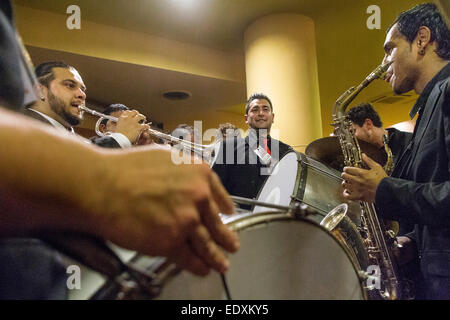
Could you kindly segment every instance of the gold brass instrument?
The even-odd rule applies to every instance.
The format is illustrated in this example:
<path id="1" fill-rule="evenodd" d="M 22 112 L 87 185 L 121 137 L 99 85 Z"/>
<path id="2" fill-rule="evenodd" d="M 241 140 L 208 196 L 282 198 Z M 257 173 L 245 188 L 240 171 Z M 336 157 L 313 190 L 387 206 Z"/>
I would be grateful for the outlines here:
<path id="1" fill-rule="evenodd" d="M 391 233 L 386 230 L 382 220 L 378 219 L 374 204 L 361 201 L 361 224 L 362 230 L 366 236 L 365 245 L 368 253 L 375 265 L 379 267 L 381 273 L 379 278 L 380 282 L 379 288 L 375 288 L 380 298 L 385 299 L 390 299 L 409 298 L 407 290 L 403 288 L 399 277 L 398 268 L 394 259 L 392 251 L 394 244 L 395 237 Z M 345 165 L 362 168 L 363 164 L 360 148 L 351 122 L 346 115 L 345 111 L 347 107 L 362 90 L 370 84 L 373 80 L 382 78 L 392 62 L 387 64 L 378 66 L 372 73 L 365 78 L 363 82 L 356 87 L 352 87 L 339 97 L 334 106 L 333 111 L 333 125 L 335 128 L 335 132 L 338 137 L 344 157 Z M 333 220 L 333 216 L 327 218 Z"/>
<path id="2" fill-rule="evenodd" d="M 386 135 L 384 134 L 382 138 L 385 152 L 386 152 L 387 157 L 387 161 L 383 167 L 386 173 L 390 176 L 392 173 L 394 169 L 394 158 L 391 150 L 388 144 L 388 139 Z M 385 219 L 384 222 L 387 229 L 387 232 L 389 232 L 394 236 L 398 235 L 399 229 L 399 224 L 397 221 L 389 220 Z"/>
<path id="3" fill-rule="evenodd" d="M 216 141 L 208 145 L 204 145 L 196 143 L 175 137 L 150 128 L 148 130 L 149 134 L 153 136 L 161 139 L 165 141 L 173 144 L 182 148 L 183 152 L 192 153 L 199 157 L 211 166 L 213 165 L 217 157 L 221 142 L 221 139 L 216 139 Z M 96 134 L 100 136 L 105 136 L 99 129 L 100 124 L 103 119 L 107 119 L 116 122 L 118 121 L 118 118 L 108 115 L 103 114 L 97 111 L 93 110 L 89 108 L 84 105 L 80 105 L 79 109 L 92 115 L 99 117 L 95 127 Z"/>
<path id="4" fill-rule="evenodd" d="M 387 155 L 387 160 L 385 166 L 384 164 L 384 169 L 389 176 L 392 174 L 394 167 L 394 161 L 392 151 L 389 146 L 388 143 L 388 139 L 386 135 L 384 134 L 382 138 L 385 151 Z"/>
<path id="5" fill-rule="evenodd" d="M 320 225 L 330 231 L 333 235 L 344 247 L 351 258 L 353 263 L 361 270 L 365 270 L 370 266 L 369 256 L 362 237 L 356 225 L 348 216 L 348 203 L 343 203 L 332 209 L 320 222 Z"/>

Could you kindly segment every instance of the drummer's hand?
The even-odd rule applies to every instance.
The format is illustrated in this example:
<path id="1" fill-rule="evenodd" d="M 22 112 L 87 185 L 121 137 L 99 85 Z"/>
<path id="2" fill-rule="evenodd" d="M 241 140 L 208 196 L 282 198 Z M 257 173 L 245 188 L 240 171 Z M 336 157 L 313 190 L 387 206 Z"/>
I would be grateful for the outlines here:
<path id="1" fill-rule="evenodd" d="M 181 267 L 198 274 L 204 275 L 208 273 L 208 266 L 212 267 L 220 272 L 225 272 L 228 268 L 229 263 L 227 258 L 217 244 L 219 244 L 229 251 L 234 252 L 238 249 L 239 245 L 238 239 L 235 233 L 230 231 L 228 227 L 222 223 L 219 212 L 230 213 L 234 213 L 234 207 L 226 191 L 217 176 L 206 164 L 199 165 L 209 177 L 212 194 L 213 199 L 206 200 L 202 200 L 197 203 L 197 208 L 201 216 L 202 223 L 197 225 L 193 233 L 188 237 L 188 241 L 182 245 L 179 252 L 172 256 L 172 260 L 176 262 Z M 219 206 L 223 211 L 219 210 Z"/>
<path id="2" fill-rule="evenodd" d="M 362 160 L 367 164 L 370 169 L 369 170 L 353 167 L 344 167 L 344 171 L 341 175 L 343 179 L 342 183 L 344 190 L 343 194 L 346 199 L 353 200 L 358 200 L 373 203 L 375 202 L 375 196 L 377 188 L 383 178 L 388 177 L 382 166 L 370 158 L 366 154 L 362 154 Z"/>
<path id="3" fill-rule="evenodd" d="M 230 214 L 234 211 L 233 203 L 215 173 L 206 165 L 175 165 L 171 160 L 170 152 L 159 150 L 148 151 L 148 147 L 143 147 L 117 153 L 105 160 L 102 180 L 103 184 L 96 186 L 99 202 L 90 204 L 96 206 L 100 212 L 105 213 L 100 224 L 96 224 L 102 236 L 126 248 L 139 251 L 145 254 L 171 257 L 177 264 L 196 274 L 205 275 L 212 268 L 220 272 L 227 271 L 228 261 L 220 247 L 232 252 L 236 251 L 239 246 L 236 234 L 223 224 L 218 212 Z"/>

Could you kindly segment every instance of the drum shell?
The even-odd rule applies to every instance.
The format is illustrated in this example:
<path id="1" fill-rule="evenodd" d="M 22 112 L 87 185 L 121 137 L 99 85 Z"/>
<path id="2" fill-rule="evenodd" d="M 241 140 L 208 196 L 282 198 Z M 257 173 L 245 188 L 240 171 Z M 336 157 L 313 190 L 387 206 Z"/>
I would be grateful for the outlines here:
<path id="1" fill-rule="evenodd" d="M 358 226 L 360 222 L 361 211 L 359 203 L 347 200 L 343 196 L 342 178 L 340 172 L 298 152 L 299 158 L 299 167 L 302 169 L 297 174 L 296 194 L 294 200 L 299 200 L 311 207 L 315 209 L 321 214 L 325 215 L 335 207 L 342 203 L 347 203 L 349 207 L 346 215 Z"/>

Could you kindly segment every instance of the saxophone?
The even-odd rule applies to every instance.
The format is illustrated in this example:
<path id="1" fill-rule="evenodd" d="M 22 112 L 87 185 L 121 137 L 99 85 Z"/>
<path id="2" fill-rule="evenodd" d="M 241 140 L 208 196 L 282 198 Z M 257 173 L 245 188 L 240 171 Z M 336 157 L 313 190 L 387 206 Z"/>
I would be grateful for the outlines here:
<path id="1" fill-rule="evenodd" d="M 398 268 L 394 260 L 392 249 L 394 245 L 395 237 L 392 233 L 387 231 L 382 220 L 378 219 L 374 204 L 364 202 L 360 202 L 361 210 L 361 228 L 366 237 L 365 245 L 368 254 L 375 265 L 379 267 L 378 287 L 368 289 L 376 289 L 376 294 L 377 298 L 386 299 L 401 299 L 405 297 L 399 278 Z M 335 133 L 338 137 L 344 156 L 345 165 L 362 168 L 363 164 L 360 148 L 351 122 L 346 115 L 345 110 L 358 94 L 374 80 L 382 77 L 389 67 L 391 63 L 380 65 L 367 76 L 362 83 L 357 86 L 351 88 L 341 95 L 334 105 L 333 112 L 333 125 L 335 128 Z"/>

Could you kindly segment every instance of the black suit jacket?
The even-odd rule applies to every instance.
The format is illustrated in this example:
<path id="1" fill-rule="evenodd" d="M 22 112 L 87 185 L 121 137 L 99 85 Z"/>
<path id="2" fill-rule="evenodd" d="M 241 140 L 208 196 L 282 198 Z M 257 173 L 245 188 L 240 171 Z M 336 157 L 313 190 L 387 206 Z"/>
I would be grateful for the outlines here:
<path id="1" fill-rule="evenodd" d="M 14 110 L 21 108 L 24 101 L 24 87 L 22 77 L 20 70 L 20 52 L 16 37 L 16 32 L 13 23 L 12 7 L 9 1 L 0 1 L 0 85 L 0 105 L 3 107 L 8 107 Z"/>
<path id="2" fill-rule="evenodd" d="M 417 243 L 422 273 L 425 279 L 428 298 L 450 298 L 450 63 L 428 84 L 416 104 L 420 108 L 418 121 L 410 144 L 399 160 L 392 176 L 382 180 L 376 192 L 376 204 L 379 214 L 385 217 L 410 221 L 416 226 L 413 236 Z"/>
<path id="3" fill-rule="evenodd" d="M 45 123 L 52 125 L 47 119 L 40 114 L 33 111 L 27 108 L 23 112 L 23 114 L 27 116 Z M 68 130 L 69 132 L 69 129 Z"/>
<path id="4" fill-rule="evenodd" d="M 110 148 L 121 148 L 121 147 L 117 141 L 114 138 L 107 136 L 103 137 L 94 137 L 90 139 L 92 143 L 101 147 Z M 35 112 L 28 109 L 25 109 L 24 114 L 37 120 L 50 124 L 50 122 L 39 114 Z"/>
<path id="5" fill-rule="evenodd" d="M 401 131 L 397 129 L 393 128 L 387 128 L 388 134 L 388 145 L 392 152 L 394 159 L 394 167 L 397 166 L 400 157 L 406 149 L 411 140 L 412 136 L 412 133 L 408 132 Z"/>
<path id="6" fill-rule="evenodd" d="M 234 196 L 238 196 L 252 199 L 256 198 L 260 190 L 268 177 L 264 172 L 265 165 L 263 164 L 253 151 L 254 147 L 251 142 L 248 136 L 246 138 L 236 137 L 228 139 L 223 142 L 213 169 L 218 175 L 227 191 Z M 269 149 L 271 150 L 272 161 L 276 161 L 282 158 L 284 155 L 293 150 L 290 146 L 271 137 L 268 142 Z M 241 206 L 246 209 L 250 209 L 250 206 Z M 279 152 L 276 151 L 277 147 Z"/>

